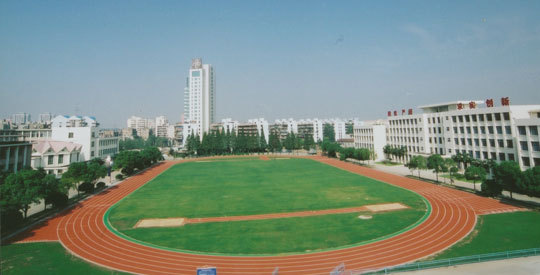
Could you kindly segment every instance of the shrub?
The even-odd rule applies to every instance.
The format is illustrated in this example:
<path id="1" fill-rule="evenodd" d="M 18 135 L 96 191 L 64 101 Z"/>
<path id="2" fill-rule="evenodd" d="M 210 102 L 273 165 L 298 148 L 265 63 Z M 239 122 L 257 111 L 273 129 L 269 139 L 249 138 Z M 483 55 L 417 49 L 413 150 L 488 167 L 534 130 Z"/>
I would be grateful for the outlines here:
<path id="1" fill-rule="evenodd" d="M 80 185 L 79 184 L 78 190 L 82 192 L 89 193 L 93 193 L 94 189 L 94 185 L 88 182 L 85 182 Z"/>
<path id="2" fill-rule="evenodd" d="M 21 224 L 23 220 L 23 216 L 21 212 L 16 209 L 2 209 L 0 217 L 0 221 L 2 225 L 2 230 L 14 228 Z"/>
<path id="3" fill-rule="evenodd" d="M 481 185 L 482 190 L 482 194 L 487 195 L 485 196 L 490 196 L 494 197 L 500 195 L 502 192 L 502 186 L 498 184 L 497 184 L 495 180 L 485 180 Z"/>
<path id="4" fill-rule="evenodd" d="M 118 174 L 114 177 L 118 180 L 122 180 L 124 178 L 122 174 Z"/>
<path id="5" fill-rule="evenodd" d="M 68 203 L 68 197 L 66 194 L 58 192 L 53 192 L 55 193 L 51 193 L 46 199 L 47 201 L 53 205 L 53 207 L 61 209 L 62 208 L 66 207 Z"/>
<path id="6" fill-rule="evenodd" d="M 104 188 L 106 184 L 103 182 L 98 182 L 96 186 L 97 189 L 103 189 Z"/>

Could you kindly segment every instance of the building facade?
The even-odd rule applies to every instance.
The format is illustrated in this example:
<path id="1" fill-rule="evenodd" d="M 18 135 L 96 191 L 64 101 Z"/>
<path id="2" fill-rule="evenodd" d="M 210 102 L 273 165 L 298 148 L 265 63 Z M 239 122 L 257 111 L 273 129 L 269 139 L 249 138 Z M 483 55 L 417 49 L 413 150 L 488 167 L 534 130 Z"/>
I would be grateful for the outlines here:
<path id="1" fill-rule="evenodd" d="M 374 121 L 356 124 L 353 129 L 354 143 L 354 148 L 365 148 L 370 150 L 374 152 L 374 157 L 375 161 L 379 161 L 384 160 L 384 154 L 383 149 L 386 144 L 386 132 L 387 124 L 385 120 L 377 120 L 379 121 Z"/>
<path id="2" fill-rule="evenodd" d="M 72 163 L 81 161 L 81 151 L 82 145 L 71 142 L 46 140 L 40 141 L 32 145 L 32 156 L 31 167 L 35 169 L 42 168 L 49 174 L 53 174 L 59 177 L 68 170 L 70 164 Z"/>
<path id="3" fill-rule="evenodd" d="M 2 171 L 15 173 L 21 170 L 26 167 L 30 167 L 31 163 L 32 144 L 27 142 L 13 141 L 7 142 L 0 142 L 0 170 Z"/>
<path id="4" fill-rule="evenodd" d="M 397 147 L 406 147 L 408 155 L 403 161 L 408 161 L 411 155 L 420 154 L 426 155 L 437 154 L 449 157 L 458 153 L 467 154 L 476 159 L 502 161 L 510 160 L 518 162 L 523 170 L 533 166 L 540 160 L 538 154 L 538 131 L 539 121 L 538 116 L 540 105 L 524 105 L 510 106 L 508 98 L 502 98 L 500 106 L 494 106 L 492 98 L 485 101 L 459 101 L 418 107 L 424 112 L 413 116 L 411 109 L 408 113 L 403 110 L 399 116 L 396 111 L 388 113 L 387 144 Z"/>

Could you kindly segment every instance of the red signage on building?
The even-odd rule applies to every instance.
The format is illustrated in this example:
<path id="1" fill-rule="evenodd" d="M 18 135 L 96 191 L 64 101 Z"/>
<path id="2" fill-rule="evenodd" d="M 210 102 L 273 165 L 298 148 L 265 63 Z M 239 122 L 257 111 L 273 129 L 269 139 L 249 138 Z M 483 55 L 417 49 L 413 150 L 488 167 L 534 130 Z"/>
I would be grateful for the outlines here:
<path id="1" fill-rule="evenodd" d="M 402 114 L 403 116 L 406 112 L 406 110 L 404 109 L 402 109 Z"/>
<path id="2" fill-rule="evenodd" d="M 487 99 L 486 102 L 486 106 L 489 107 L 493 107 L 493 99 Z"/>
<path id="3" fill-rule="evenodd" d="M 398 111 L 394 110 L 394 116 L 397 116 L 397 112 Z"/>
<path id="4" fill-rule="evenodd" d="M 460 110 L 464 109 L 463 108 L 463 104 L 462 103 L 458 103 L 457 105 L 457 109 Z"/>
<path id="5" fill-rule="evenodd" d="M 390 111 L 388 111 L 387 114 L 388 117 L 391 117 L 392 116 L 392 112 Z"/>
<path id="6" fill-rule="evenodd" d="M 505 97 L 501 98 L 501 105 L 504 106 L 509 106 L 510 103 L 509 98 L 510 97 Z"/>
<path id="7" fill-rule="evenodd" d="M 412 115 L 413 113 L 413 109 L 408 109 L 408 115 Z"/>
<path id="8" fill-rule="evenodd" d="M 469 104 L 469 108 L 471 109 L 475 109 L 476 107 L 476 103 L 473 101 L 472 100 Z"/>

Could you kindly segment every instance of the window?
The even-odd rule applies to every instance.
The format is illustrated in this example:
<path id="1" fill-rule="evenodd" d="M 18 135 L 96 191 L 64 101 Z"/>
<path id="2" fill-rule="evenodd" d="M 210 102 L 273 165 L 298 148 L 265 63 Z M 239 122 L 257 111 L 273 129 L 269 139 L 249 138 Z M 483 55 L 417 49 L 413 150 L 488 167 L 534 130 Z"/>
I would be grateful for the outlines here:
<path id="1" fill-rule="evenodd" d="M 441 120 L 439 116 L 437 119 L 438 123 L 441 123 Z"/>
<path id="2" fill-rule="evenodd" d="M 94 157 L 94 151 L 91 151 L 91 157 Z"/>
<path id="3" fill-rule="evenodd" d="M 534 165 L 536 166 L 540 166 L 540 158 L 534 158 Z"/>
<path id="4" fill-rule="evenodd" d="M 459 133 L 458 132 L 458 128 L 457 127 L 453 127 L 454 133 L 455 134 Z"/>
<path id="5" fill-rule="evenodd" d="M 468 134 L 471 134 L 471 127 L 467 127 L 466 129 Z"/>
<path id="6" fill-rule="evenodd" d="M 482 146 L 487 146 L 487 140 L 485 139 L 480 140 L 482 141 Z"/>
<path id="7" fill-rule="evenodd" d="M 463 122 L 463 116 L 459 116 L 459 118 L 458 116 L 459 122 Z"/>
<path id="8" fill-rule="evenodd" d="M 483 156 L 483 159 L 488 159 L 488 153 L 486 152 L 482 152 Z"/>
<path id="9" fill-rule="evenodd" d="M 478 132 L 478 127 L 473 127 L 473 130 L 474 134 L 478 134 L 479 130 Z"/>
<path id="10" fill-rule="evenodd" d="M 459 140 L 460 139 L 456 138 L 455 138 L 454 142 L 455 140 L 455 145 L 459 145 Z"/>
<path id="11" fill-rule="evenodd" d="M 507 112 L 503 113 L 503 117 L 505 121 L 511 120 L 510 119 L 509 114 L 510 113 Z"/>
<path id="12" fill-rule="evenodd" d="M 475 151 L 475 157 L 476 159 L 480 159 L 480 151 Z"/>
<path id="13" fill-rule="evenodd" d="M 538 135 L 538 130 L 537 126 L 529 126 L 529 129 L 530 135 Z"/>
<path id="14" fill-rule="evenodd" d="M 474 139 L 475 146 L 479 146 L 479 139 L 475 138 L 477 139 Z"/>
<path id="15" fill-rule="evenodd" d="M 489 139 L 489 142 L 491 147 L 495 147 L 495 140 L 493 139 Z"/>
<path id="16" fill-rule="evenodd" d="M 481 134 L 485 134 L 486 132 L 486 130 L 484 126 L 482 126 L 480 127 L 481 133 Z"/>
<path id="17" fill-rule="evenodd" d="M 464 131 L 464 127 L 460 127 L 460 133 L 462 133 L 463 135 Z"/>
<path id="18" fill-rule="evenodd" d="M 467 139 L 467 144 L 470 146 L 472 146 L 472 139 L 470 138 Z"/>
<path id="19" fill-rule="evenodd" d="M 526 141 L 521 141 L 520 144 L 522 150 L 527 151 L 528 149 L 528 145 Z"/>
<path id="20" fill-rule="evenodd" d="M 91 142 L 91 147 L 94 147 L 94 141 Z"/>
<path id="21" fill-rule="evenodd" d="M 63 159 L 64 155 L 59 155 L 58 158 L 58 164 L 62 164 L 63 163 Z"/>
<path id="22" fill-rule="evenodd" d="M 513 148 L 513 141 L 510 139 L 508 139 L 507 142 L 507 148 Z"/>
<path id="23" fill-rule="evenodd" d="M 497 121 L 501 121 L 501 117 L 500 113 L 495 113 L 494 116 L 495 116 L 495 120 Z"/>
<path id="24" fill-rule="evenodd" d="M 442 131 L 441 127 L 438 127 L 438 133 L 441 134 L 442 132 Z"/>
<path id="25" fill-rule="evenodd" d="M 452 120 L 455 124 L 457 121 L 457 120 L 456 116 L 454 116 L 453 115 Z"/>
<path id="26" fill-rule="evenodd" d="M 484 121 L 484 116 L 485 115 L 481 114 L 479 116 L 479 121 L 483 121 L 482 122 Z"/>
<path id="27" fill-rule="evenodd" d="M 91 135 L 92 138 L 95 138 L 95 132 L 92 132 Z"/>
<path id="28" fill-rule="evenodd" d="M 73 138 L 74 136 L 73 132 L 69 132 L 68 134 L 68 138 Z"/>
<path id="29" fill-rule="evenodd" d="M 466 117 L 465 115 L 465 120 L 466 122 L 470 122 L 470 117 L 468 114 Z"/>
<path id="30" fill-rule="evenodd" d="M 491 159 L 493 160 L 497 160 L 497 154 L 495 152 L 491 152 L 490 155 L 491 155 Z"/>
<path id="31" fill-rule="evenodd" d="M 505 130 L 506 134 L 511 135 L 512 131 L 511 133 L 511 127 L 509 126 L 505 126 Z"/>
<path id="32" fill-rule="evenodd" d="M 488 121 L 492 121 L 492 114 L 486 114 L 486 120 Z"/>
<path id="33" fill-rule="evenodd" d="M 461 145 L 465 145 L 465 138 L 461 138 Z"/>
<path id="34" fill-rule="evenodd" d="M 502 139 L 498 139 L 498 147 L 500 148 L 504 148 L 504 140 Z"/>
<path id="35" fill-rule="evenodd" d="M 532 141 L 531 144 L 533 151 L 539 152 L 540 150 L 540 143 L 535 141 Z"/>
<path id="36" fill-rule="evenodd" d="M 513 153 L 509 153 L 508 156 L 508 160 L 511 161 L 515 161 L 515 158 Z"/>
<path id="37" fill-rule="evenodd" d="M 526 135 L 526 130 L 525 126 L 518 126 L 518 131 L 520 135 Z"/>
<path id="38" fill-rule="evenodd" d="M 496 126 L 497 135 L 498 134 L 503 134 L 502 126 Z"/>
<path id="39" fill-rule="evenodd" d="M 477 119 L 476 115 L 472 115 L 471 117 L 473 122 L 476 122 L 477 120 Z"/>
<path id="40" fill-rule="evenodd" d="M 53 160 L 54 156 L 50 155 L 52 156 L 48 156 L 48 165 L 52 165 L 53 164 Z"/>
<path id="41" fill-rule="evenodd" d="M 529 157 L 522 157 L 523 166 L 530 166 L 530 161 Z"/>
<path id="42" fill-rule="evenodd" d="M 505 161 L 505 154 L 503 153 L 499 153 L 499 160 L 501 161 Z"/>

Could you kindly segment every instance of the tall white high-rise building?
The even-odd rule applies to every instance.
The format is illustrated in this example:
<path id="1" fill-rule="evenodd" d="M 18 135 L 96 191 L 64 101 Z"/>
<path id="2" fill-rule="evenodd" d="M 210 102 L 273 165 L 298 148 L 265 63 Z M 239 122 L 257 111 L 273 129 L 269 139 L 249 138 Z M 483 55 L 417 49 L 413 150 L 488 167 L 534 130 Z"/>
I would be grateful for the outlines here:
<path id="1" fill-rule="evenodd" d="M 184 105 L 187 123 L 197 125 L 192 129 L 197 129 L 197 132 L 202 139 L 203 132 L 208 132 L 211 124 L 215 122 L 216 101 L 215 88 L 215 76 L 213 68 L 210 64 L 202 64 L 202 58 L 194 58 L 192 62 L 188 77 L 184 94 Z"/>

